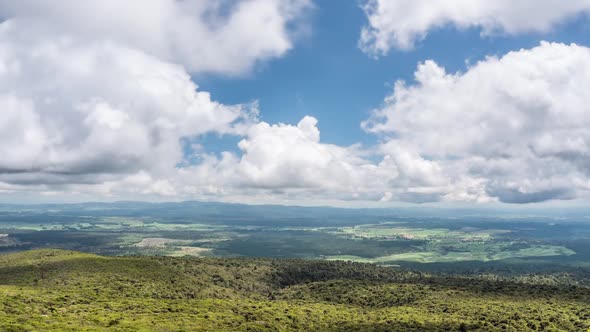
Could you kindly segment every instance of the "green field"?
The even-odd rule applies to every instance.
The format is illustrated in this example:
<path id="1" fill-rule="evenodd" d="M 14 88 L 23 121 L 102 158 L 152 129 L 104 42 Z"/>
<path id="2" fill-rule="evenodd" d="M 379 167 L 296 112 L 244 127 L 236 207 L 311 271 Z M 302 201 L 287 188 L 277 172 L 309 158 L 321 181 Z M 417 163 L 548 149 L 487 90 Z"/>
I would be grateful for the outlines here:
<path id="1" fill-rule="evenodd" d="M 276 227 L 268 228 L 250 225 L 225 225 L 183 222 L 168 222 L 145 218 L 108 217 L 95 220 L 85 218 L 84 222 L 32 224 L 0 224 L 0 230 L 5 233 L 0 240 L 0 248 L 19 248 L 19 245 L 33 244 L 32 248 L 38 247 L 37 241 L 45 241 L 44 245 L 72 249 L 119 255 L 130 254 L 180 256 L 184 255 L 201 256 L 257 256 L 309 258 L 335 260 L 340 259 L 385 264 L 409 262 L 427 263 L 477 261 L 481 262 L 540 257 L 567 256 L 575 255 L 576 251 L 566 246 L 545 241 L 524 241 L 511 237 L 514 233 L 511 229 L 464 227 L 459 228 L 423 227 L 410 227 L 399 222 L 387 222 L 346 227 Z"/>
<path id="2" fill-rule="evenodd" d="M 96 206 L 92 204 L 23 208 L 17 206 L 0 209 L 0 253 L 42 248 L 57 248 L 90 252 L 106 255 L 136 255 L 299 258 L 332 260 L 337 259 L 392 265 L 411 266 L 416 263 L 425 265 L 443 263 L 471 263 L 475 265 L 492 262 L 512 265 L 517 261 L 531 262 L 543 268 L 547 265 L 590 266 L 590 224 L 587 220 L 512 215 L 508 216 L 422 217 L 393 217 L 368 211 L 242 206 L 189 203 L 170 206 L 133 203 L 110 204 Z"/>
<path id="3" fill-rule="evenodd" d="M 403 261 L 407 261 L 424 263 L 447 262 L 474 261 L 480 261 L 485 262 L 517 258 L 540 257 L 563 256 L 568 256 L 576 253 L 570 249 L 560 246 L 538 245 L 515 251 L 485 252 L 451 252 L 443 253 L 434 251 L 428 252 L 417 252 L 398 254 L 373 258 L 366 258 L 355 256 L 348 256 L 344 255 L 336 256 L 326 256 L 326 259 L 333 260 L 348 260 L 369 263 L 391 263 Z"/>

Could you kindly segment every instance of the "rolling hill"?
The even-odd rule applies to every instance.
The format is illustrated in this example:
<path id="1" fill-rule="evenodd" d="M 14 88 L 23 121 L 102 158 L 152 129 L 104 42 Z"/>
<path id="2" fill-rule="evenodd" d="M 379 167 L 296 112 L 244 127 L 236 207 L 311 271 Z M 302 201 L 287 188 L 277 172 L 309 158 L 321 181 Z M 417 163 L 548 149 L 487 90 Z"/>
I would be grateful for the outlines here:
<path id="1" fill-rule="evenodd" d="M 45 249 L 0 255 L 0 330 L 6 331 L 315 331 L 586 331 L 590 326 L 590 289 L 585 281 L 568 275 L 533 275 L 509 278 L 489 274 L 471 277 L 424 273 L 360 263 L 336 261 L 285 259 L 167 257 L 107 257 L 71 251 Z"/>

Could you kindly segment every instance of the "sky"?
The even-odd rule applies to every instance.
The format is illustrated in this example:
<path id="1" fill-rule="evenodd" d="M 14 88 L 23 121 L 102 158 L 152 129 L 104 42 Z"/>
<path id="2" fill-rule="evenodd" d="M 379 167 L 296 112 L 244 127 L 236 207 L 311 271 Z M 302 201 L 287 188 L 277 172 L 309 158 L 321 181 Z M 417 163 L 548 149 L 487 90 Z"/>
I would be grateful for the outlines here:
<path id="1" fill-rule="evenodd" d="M 194 200 L 281 204 L 384 207 L 419 204 L 483 206 L 488 204 L 517 205 L 587 204 L 590 194 L 590 7 L 590 0 L 565 2 L 554 0 L 486 1 L 368 0 L 354 1 L 290 0 L 94 0 L 0 1 L 0 202 L 25 203 L 130 200 L 163 201 Z"/>

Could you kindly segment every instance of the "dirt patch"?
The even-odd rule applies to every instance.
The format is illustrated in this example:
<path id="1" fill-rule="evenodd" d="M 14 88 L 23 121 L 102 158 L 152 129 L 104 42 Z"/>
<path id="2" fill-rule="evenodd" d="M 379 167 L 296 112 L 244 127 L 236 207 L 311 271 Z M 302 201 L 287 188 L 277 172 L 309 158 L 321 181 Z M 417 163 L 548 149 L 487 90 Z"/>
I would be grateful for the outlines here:
<path id="1" fill-rule="evenodd" d="M 189 242 L 191 241 L 166 238 L 144 238 L 139 242 L 133 245 L 136 247 L 145 248 L 164 248 L 168 246 L 170 244 L 184 244 Z"/>
<path id="2" fill-rule="evenodd" d="M 186 246 L 182 246 L 170 256 L 188 256 L 186 255 L 193 256 L 201 256 L 205 253 L 211 251 L 211 249 L 209 248 L 197 247 Z"/>

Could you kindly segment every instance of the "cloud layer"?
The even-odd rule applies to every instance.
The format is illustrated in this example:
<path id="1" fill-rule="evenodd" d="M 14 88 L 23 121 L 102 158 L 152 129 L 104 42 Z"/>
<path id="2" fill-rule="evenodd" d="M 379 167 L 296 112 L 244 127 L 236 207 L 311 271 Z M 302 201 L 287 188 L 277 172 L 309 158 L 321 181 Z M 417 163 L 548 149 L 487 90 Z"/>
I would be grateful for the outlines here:
<path id="1" fill-rule="evenodd" d="M 386 188 L 383 182 L 396 177 L 395 170 L 373 164 L 364 158 L 366 153 L 357 146 L 343 147 L 320 142 L 320 133 L 315 118 L 306 116 L 296 126 L 284 124 L 271 125 L 264 122 L 257 123 L 248 129 L 243 139 L 238 144 L 241 154 L 224 153 L 221 158 L 205 155 L 205 162 L 182 170 L 184 179 L 193 179 L 197 181 L 196 186 L 187 190 L 199 193 L 200 188 L 206 188 L 216 193 L 224 191 L 229 195 L 245 195 L 249 193 L 257 193 L 289 197 L 300 200 L 323 199 L 335 199 L 350 200 L 355 199 L 378 200 Z"/>
<path id="2" fill-rule="evenodd" d="M 210 72 L 233 75 L 247 72 L 258 62 L 283 55 L 291 46 L 297 27 L 311 4 L 308 0 L 279 1 L 275 0 L 211 1 L 190 0 L 118 1 L 0 1 L 0 12 L 5 20 L 0 25 L 0 152 L 0 191 L 37 191 L 88 190 L 108 194 L 112 187 L 139 186 L 141 191 L 171 194 L 178 192 L 170 185 L 186 155 L 181 140 L 208 133 L 240 135 L 258 121 L 256 105 L 224 105 L 211 100 L 207 92 L 199 91 L 188 73 Z"/>
<path id="3" fill-rule="evenodd" d="M 81 43 L 74 39 L 23 36 L 14 21 L 0 25 L 0 103 L 2 110 L 0 121 L 0 153 L 4 156 L 0 161 L 0 179 L 14 183 L 98 182 L 104 180 L 102 176 L 130 173 L 143 169 L 156 170 L 183 157 L 178 140 L 182 137 L 199 135 L 211 131 L 222 133 L 238 133 L 242 125 L 252 119 L 247 109 L 241 106 L 226 106 L 212 101 L 208 93 L 196 91 L 196 86 L 181 67 L 163 62 L 138 50 L 107 42 Z"/>
<path id="4" fill-rule="evenodd" d="M 588 198 L 590 187 L 590 94 L 590 49 L 584 46 L 550 43 L 483 60 L 458 73 L 448 73 L 432 59 L 418 64 L 414 82 L 397 82 L 392 93 L 361 127 L 380 141 L 376 146 L 340 146 L 322 142 L 318 120 L 308 115 L 295 124 L 260 122 L 257 104 L 225 105 L 215 101 L 191 79 L 191 73 L 245 74 L 259 62 L 281 56 L 292 47 L 297 30 L 311 4 L 308 0 L 177 1 L 173 0 L 135 1 L 0 1 L 0 11 L 6 18 L 0 27 L 0 193 L 68 194 L 140 199 L 149 195 L 162 198 L 233 200 L 253 202 L 392 201 L 422 202 L 447 201 L 528 203 L 554 199 Z M 386 53 L 390 47 L 407 47 L 440 23 L 482 27 L 484 33 L 534 31 L 550 28 L 554 23 L 589 8 L 584 1 L 561 6 L 563 10 L 551 12 L 552 0 L 540 3 L 541 12 L 524 23 L 518 20 L 529 1 L 507 14 L 503 0 L 492 7 L 476 0 L 455 8 L 432 5 L 422 25 L 412 21 L 414 8 L 421 14 L 425 2 L 414 2 L 401 11 L 401 2 L 372 1 L 366 9 L 372 18 L 365 50 L 375 54 Z M 203 134 L 231 135 L 240 139 L 235 151 L 215 152 L 200 144 Z M 392 26 L 389 20 L 399 13 L 407 13 Z M 495 12 L 501 19 L 485 16 Z"/>
<path id="5" fill-rule="evenodd" d="M 208 72 L 228 74 L 240 74 L 250 70 L 258 61 L 279 57 L 292 47 L 292 39 L 303 15 L 311 6 L 310 0 L 243 0 L 239 1 L 213 0 L 204 1 L 196 0 L 177 1 L 173 0 L 125 0 L 94 0 L 86 1 L 68 0 L 50 1 L 24 0 L 20 1 L 0 0 L 0 13 L 23 26 L 28 25 L 38 30 L 34 33 L 50 33 L 54 35 L 75 35 L 84 40 L 107 40 L 141 50 L 164 61 L 183 65 L 189 72 Z"/>
<path id="6" fill-rule="evenodd" d="M 411 49 L 416 42 L 426 37 L 429 31 L 438 28 L 449 25 L 462 29 L 475 27 L 481 29 L 482 35 L 505 34 L 516 34 L 530 32 L 545 32 L 566 19 L 590 13 L 590 0 L 571 1 L 549 0 L 498 0 L 494 1 L 480 0 L 431 1 L 427 0 L 369 0 L 363 6 L 369 22 L 362 30 L 359 45 L 363 51 L 373 56 L 378 56 L 386 54 L 393 48 L 402 49 Z"/>
<path id="7" fill-rule="evenodd" d="M 590 187 L 590 96 L 586 90 L 590 83 L 590 49 L 581 46 L 545 42 L 536 48 L 509 53 L 501 58 L 490 57 L 472 66 L 464 73 L 449 74 L 432 60 L 419 65 L 415 75 L 415 85 L 397 81 L 394 92 L 363 126 L 367 131 L 385 136 L 381 149 L 384 154 L 413 156 L 412 169 L 422 172 L 417 178 L 445 180 L 448 187 L 429 186 L 443 190 L 439 193 L 443 199 L 472 199 L 481 200 L 496 198 L 504 202 L 521 203 L 586 196 Z"/>

